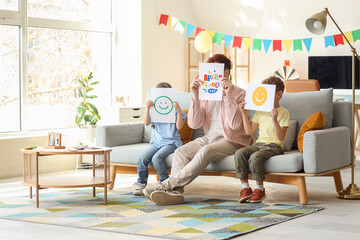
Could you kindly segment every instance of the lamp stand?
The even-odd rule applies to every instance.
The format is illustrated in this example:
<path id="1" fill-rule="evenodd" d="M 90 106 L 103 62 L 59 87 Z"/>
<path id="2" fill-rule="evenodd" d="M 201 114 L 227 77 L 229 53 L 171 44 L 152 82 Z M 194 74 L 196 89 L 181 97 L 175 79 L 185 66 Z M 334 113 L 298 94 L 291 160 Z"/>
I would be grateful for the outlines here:
<path id="1" fill-rule="evenodd" d="M 355 57 L 357 57 L 360 62 L 360 58 L 356 51 L 356 50 L 351 44 L 343 32 L 337 24 L 329 12 L 327 8 L 325 8 L 324 11 L 329 16 L 343 36 L 351 48 L 352 54 L 352 122 L 351 137 L 352 141 L 351 160 L 351 183 L 347 188 L 340 191 L 337 195 L 339 198 L 348 199 L 360 199 L 360 189 L 354 182 L 355 160 L 355 140 L 354 136 L 355 122 L 355 117 L 354 119 L 355 111 Z"/>

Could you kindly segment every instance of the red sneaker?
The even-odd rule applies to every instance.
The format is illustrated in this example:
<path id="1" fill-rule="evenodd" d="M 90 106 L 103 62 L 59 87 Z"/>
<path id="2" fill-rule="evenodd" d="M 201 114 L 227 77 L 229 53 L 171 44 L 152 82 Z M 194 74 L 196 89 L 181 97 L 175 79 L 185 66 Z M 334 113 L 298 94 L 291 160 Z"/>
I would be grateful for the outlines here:
<path id="1" fill-rule="evenodd" d="M 253 194 L 252 195 L 250 199 L 250 203 L 259 203 L 261 202 L 266 198 L 265 189 L 262 191 L 258 189 L 255 189 Z"/>
<path id="2" fill-rule="evenodd" d="M 253 193 L 252 189 L 250 188 L 242 188 L 241 192 L 240 190 L 240 195 L 239 202 L 241 203 L 245 202 L 249 199 L 250 199 Z"/>

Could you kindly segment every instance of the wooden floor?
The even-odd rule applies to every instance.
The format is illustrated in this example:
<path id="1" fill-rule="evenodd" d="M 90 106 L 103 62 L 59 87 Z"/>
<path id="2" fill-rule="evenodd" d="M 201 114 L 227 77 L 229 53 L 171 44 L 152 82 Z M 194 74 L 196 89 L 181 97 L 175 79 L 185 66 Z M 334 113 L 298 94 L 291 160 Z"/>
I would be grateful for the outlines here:
<path id="1" fill-rule="evenodd" d="M 360 200 L 344 200 L 336 197 L 333 179 L 329 178 L 314 178 L 310 177 L 306 179 L 309 201 L 309 205 L 320 206 L 324 207 L 324 210 L 275 225 L 232 239 L 251 240 L 259 239 L 274 240 L 285 239 L 298 240 L 311 239 L 322 240 L 333 240 L 337 239 L 356 240 L 360 239 Z M 128 239 L 135 240 L 141 239 L 152 240 L 159 239 L 150 237 L 75 228 L 0 219 L 0 239 L 12 240 L 23 239 L 42 239 L 45 235 L 47 239 L 58 240 L 68 239 L 75 240 L 85 239 L 89 240 L 102 239 Z M 185 188 L 185 195 L 211 198 L 218 198 L 234 200 L 238 199 L 240 188 L 240 184 L 238 180 L 228 177 L 201 176 L 194 180 L 190 185 Z M 298 190 L 296 186 L 287 185 L 272 183 L 265 183 L 267 197 L 264 202 L 268 203 L 291 204 L 298 204 Z M 28 189 L 20 184 L 21 179 L 6 179 L 0 181 L 0 201 L 3 199 L 13 199 L 28 193 Z M 115 185 L 115 189 L 132 190 L 131 185 L 136 181 L 137 175 L 118 175 Z M 344 187 L 347 187 L 350 182 L 351 176 L 351 169 L 341 171 Z M 355 169 L 355 183 L 360 187 L 360 161 L 356 160 L 357 166 Z M 156 184 L 156 180 L 154 176 L 150 176 L 150 185 Z M 250 180 L 250 185 L 253 186 L 254 182 Z M 83 170 L 83 174 L 87 174 L 87 170 Z M 74 174 L 68 172 L 66 174 Z"/>

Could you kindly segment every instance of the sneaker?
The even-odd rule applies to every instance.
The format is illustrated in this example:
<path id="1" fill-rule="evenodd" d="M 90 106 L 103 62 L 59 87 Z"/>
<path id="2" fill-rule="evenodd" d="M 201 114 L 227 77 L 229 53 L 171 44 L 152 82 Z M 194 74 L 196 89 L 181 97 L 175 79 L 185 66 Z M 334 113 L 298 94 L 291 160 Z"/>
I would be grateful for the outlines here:
<path id="1" fill-rule="evenodd" d="M 262 191 L 258 189 L 255 189 L 253 194 L 252 195 L 250 199 L 250 203 L 259 203 L 261 202 L 266 198 L 265 189 Z"/>
<path id="2" fill-rule="evenodd" d="M 151 197 L 151 193 L 157 190 L 161 190 L 166 191 L 166 190 L 161 184 L 160 182 L 159 184 L 153 187 L 151 187 L 143 189 L 143 193 L 148 199 L 152 200 Z"/>
<path id="3" fill-rule="evenodd" d="M 161 189 L 163 190 L 157 190 L 152 192 L 150 196 L 152 201 L 159 205 L 169 205 L 182 204 L 184 201 L 184 196 L 178 192 L 177 191 L 173 191 L 165 190 Z"/>
<path id="4" fill-rule="evenodd" d="M 253 193 L 252 189 L 250 188 L 242 188 L 241 192 L 240 190 L 240 195 L 239 202 L 241 203 L 245 202 L 252 197 Z"/>
<path id="5" fill-rule="evenodd" d="M 144 190 L 147 184 L 142 184 L 138 182 L 135 182 L 133 185 L 134 189 L 135 188 L 133 192 L 133 195 L 136 196 L 141 196 L 145 195 L 143 193 L 143 188 Z"/>

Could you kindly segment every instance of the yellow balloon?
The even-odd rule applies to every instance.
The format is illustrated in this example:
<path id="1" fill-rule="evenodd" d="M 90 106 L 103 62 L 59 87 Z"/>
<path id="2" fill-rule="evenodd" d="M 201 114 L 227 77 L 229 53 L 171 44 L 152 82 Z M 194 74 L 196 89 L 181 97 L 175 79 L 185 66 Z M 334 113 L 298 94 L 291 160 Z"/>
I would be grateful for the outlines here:
<path id="1" fill-rule="evenodd" d="M 195 38 L 194 45 L 196 50 L 201 53 L 204 53 L 210 50 L 212 42 L 212 39 L 209 33 L 205 31 L 201 31 Z"/>

